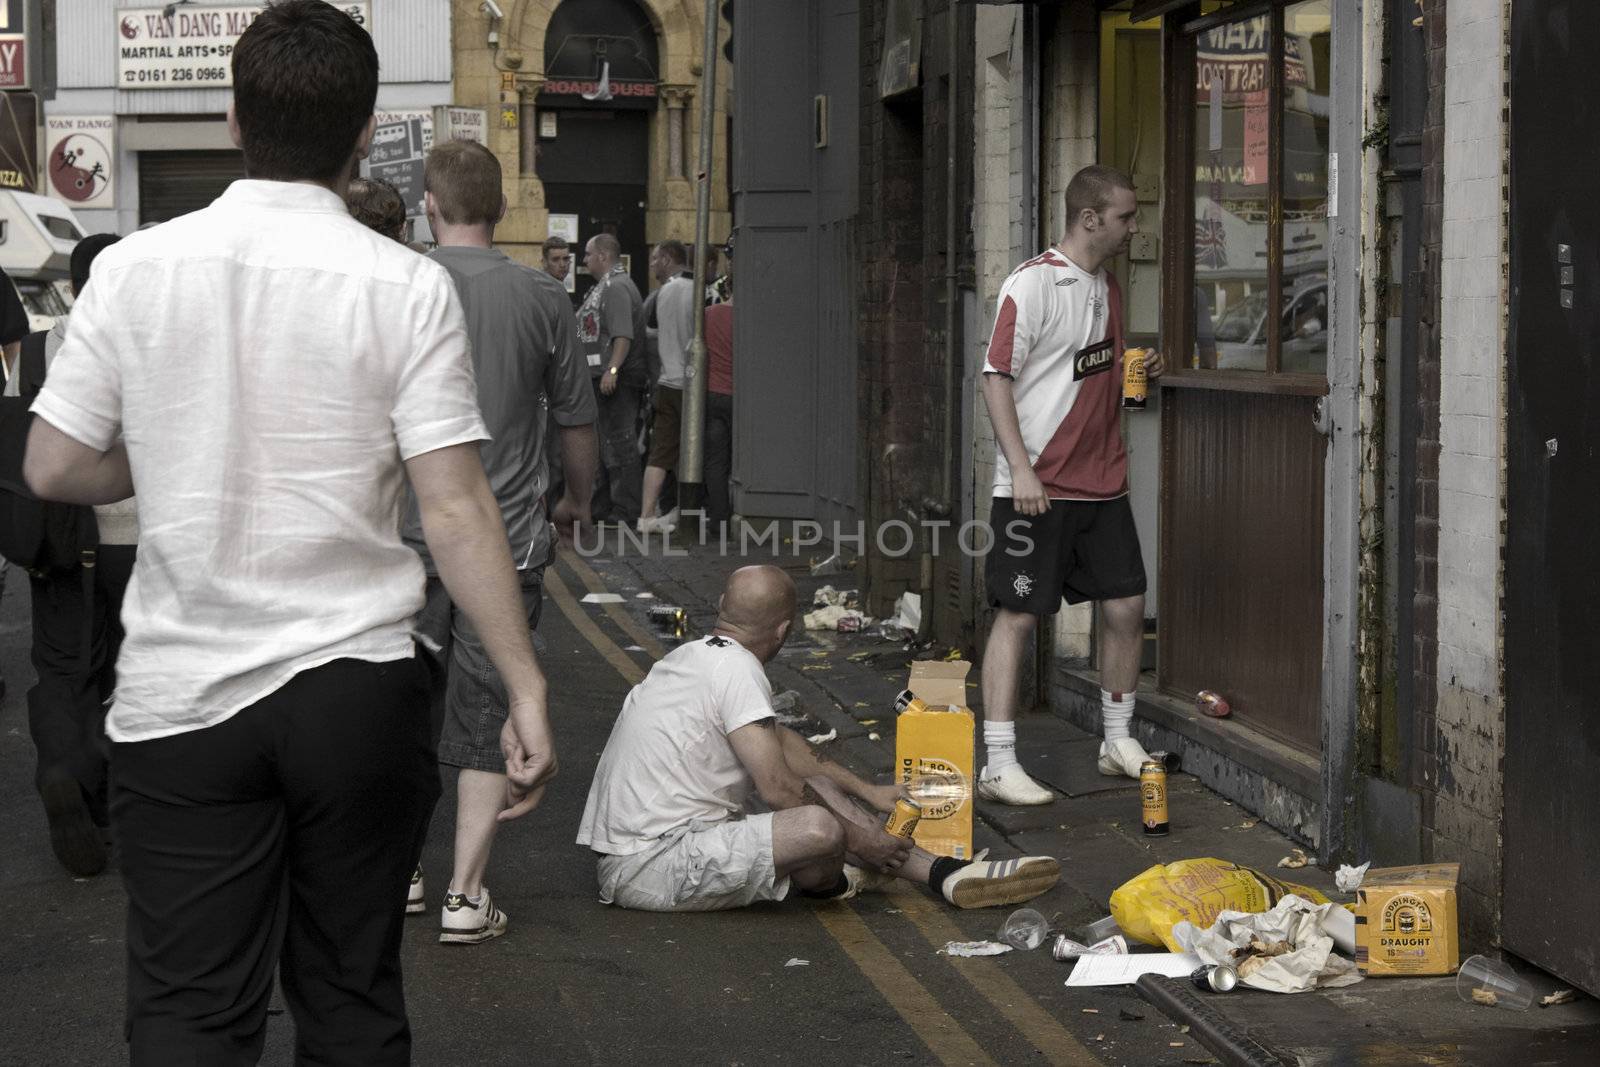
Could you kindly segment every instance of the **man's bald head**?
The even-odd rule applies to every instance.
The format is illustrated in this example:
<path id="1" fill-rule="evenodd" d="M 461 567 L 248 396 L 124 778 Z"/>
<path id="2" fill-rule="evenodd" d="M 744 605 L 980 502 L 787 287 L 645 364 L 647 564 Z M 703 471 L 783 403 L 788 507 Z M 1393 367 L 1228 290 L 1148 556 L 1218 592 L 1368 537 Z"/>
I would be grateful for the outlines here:
<path id="1" fill-rule="evenodd" d="M 788 574 L 773 565 L 754 565 L 740 568 L 729 577 L 719 604 L 717 630 L 733 637 L 764 661 L 774 656 L 785 640 L 796 609 L 796 586 Z"/>

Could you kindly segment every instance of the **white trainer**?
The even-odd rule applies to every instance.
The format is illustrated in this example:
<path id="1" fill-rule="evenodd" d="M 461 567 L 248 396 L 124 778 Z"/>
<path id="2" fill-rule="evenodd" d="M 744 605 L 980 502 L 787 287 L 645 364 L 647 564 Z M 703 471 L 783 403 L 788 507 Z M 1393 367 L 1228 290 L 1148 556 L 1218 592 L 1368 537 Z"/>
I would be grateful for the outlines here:
<path id="1" fill-rule="evenodd" d="M 895 876 L 848 864 L 843 865 L 842 872 L 847 881 L 849 889 L 832 900 L 848 900 L 866 892 L 882 892 L 894 882 Z"/>
<path id="2" fill-rule="evenodd" d="M 405 914 L 409 915 L 420 914 L 426 911 L 423 874 L 419 866 L 414 871 L 409 884 L 405 908 Z"/>
<path id="3" fill-rule="evenodd" d="M 1102 743 L 1099 750 L 1098 769 L 1105 776 L 1124 776 L 1139 779 L 1142 764 L 1151 758 L 1137 740 L 1130 737 Z"/>
<path id="4" fill-rule="evenodd" d="M 976 860 L 951 874 L 942 885 L 942 894 L 951 904 L 964 909 L 998 906 L 1021 903 L 1032 899 L 1052 888 L 1060 878 L 1060 862 L 1053 857 L 1028 856 L 1002 860 Z"/>
<path id="5" fill-rule="evenodd" d="M 1020 766 L 1014 764 L 990 778 L 987 766 L 979 773 L 978 793 L 981 798 L 1012 806 L 1036 806 L 1051 803 L 1056 797 L 1055 793 L 1036 782 Z"/>
<path id="6" fill-rule="evenodd" d="M 441 927 L 440 942 L 447 944 L 476 944 L 504 934 L 508 923 L 508 917 L 493 905 L 489 892 L 484 886 L 479 902 L 475 903 L 464 894 L 452 891 L 447 892 L 441 914 Z"/>

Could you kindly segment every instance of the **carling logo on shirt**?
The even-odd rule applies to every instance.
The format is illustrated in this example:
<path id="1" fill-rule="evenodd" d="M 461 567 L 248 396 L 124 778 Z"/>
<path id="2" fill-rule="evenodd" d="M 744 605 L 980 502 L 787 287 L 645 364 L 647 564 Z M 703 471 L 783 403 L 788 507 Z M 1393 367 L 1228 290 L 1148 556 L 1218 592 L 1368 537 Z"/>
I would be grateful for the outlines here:
<path id="1" fill-rule="evenodd" d="M 1108 338 L 1092 346 L 1080 350 L 1074 359 L 1073 368 L 1073 377 L 1075 381 L 1080 381 L 1093 375 L 1103 373 L 1111 369 L 1114 358 L 1112 340 Z"/>

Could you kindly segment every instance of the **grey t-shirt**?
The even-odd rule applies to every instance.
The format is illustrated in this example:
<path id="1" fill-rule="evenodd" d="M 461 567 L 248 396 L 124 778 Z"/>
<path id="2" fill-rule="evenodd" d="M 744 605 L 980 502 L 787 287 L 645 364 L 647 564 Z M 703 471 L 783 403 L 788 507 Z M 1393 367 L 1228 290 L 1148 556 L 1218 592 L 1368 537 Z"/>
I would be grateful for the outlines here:
<path id="1" fill-rule="evenodd" d="M 632 342 L 619 375 L 622 384 L 645 388 L 650 384 L 645 340 L 647 327 L 642 297 L 626 270 L 619 264 L 591 288 L 578 312 L 578 334 L 591 376 L 598 377 L 609 363 L 611 344 L 616 337 L 627 337 Z"/>
<path id="2" fill-rule="evenodd" d="M 694 293 L 693 274 L 685 273 L 669 279 L 656 292 L 656 309 L 661 370 L 658 384 L 676 389 L 684 388 L 688 349 L 693 338 L 694 322 Z"/>
<path id="3" fill-rule="evenodd" d="M 542 500 L 550 482 L 545 447 L 548 418 L 561 427 L 594 423 L 597 411 L 582 352 L 577 343 L 569 298 L 561 284 L 544 272 L 514 262 L 497 249 L 440 247 L 428 255 L 449 271 L 463 307 L 482 415 L 492 439 L 481 444 L 481 458 L 501 510 L 516 567 L 526 569 L 545 565 L 553 543 Z M 402 536 L 421 555 L 430 574 L 436 573 L 424 542 L 415 500 L 409 502 Z"/>

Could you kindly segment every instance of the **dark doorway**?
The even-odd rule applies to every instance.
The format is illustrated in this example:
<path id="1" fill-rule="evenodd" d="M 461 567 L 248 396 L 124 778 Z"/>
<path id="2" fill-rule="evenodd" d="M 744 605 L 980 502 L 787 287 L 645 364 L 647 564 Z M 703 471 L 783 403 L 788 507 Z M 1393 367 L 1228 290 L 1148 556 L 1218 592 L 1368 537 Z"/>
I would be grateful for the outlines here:
<path id="1" fill-rule="evenodd" d="M 1600 852 L 1591 844 L 1600 806 L 1593 761 L 1600 748 L 1600 659 L 1594 652 L 1600 629 L 1600 570 L 1594 563 L 1594 531 L 1600 527 L 1600 463 L 1600 370 L 1595 366 L 1600 330 L 1600 201 L 1594 194 L 1593 177 L 1600 169 L 1600 110 L 1586 57 L 1600 51 L 1600 6 L 1589 0 L 1521 0 L 1512 7 L 1511 136 L 1511 272 L 1507 446 L 1508 516 L 1505 586 L 1506 713 L 1503 933 L 1504 946 L 1591 993 L 1600 994 L 1600 913 L 1591 906 L 1600 877 Z"/>
<path id="2" fill-rule="evenodd" d="M 579 300 L 594 282 L 582 270 L 582 243 L 599 232 L 615 234 L 629 263 L 631 276 L 642 293 L 649 293 L 648 250 L 645 228 L 648 171 L 649 113 L 642 111 L 564 110 L 557 112 L 557 137 L 539 143 L 537 173 L 544 185 L 546 205 L 549 213 L 578 215 L 580 248 L 575 249 L 577 296 Z"/>

